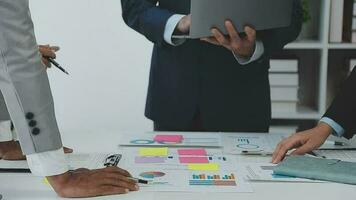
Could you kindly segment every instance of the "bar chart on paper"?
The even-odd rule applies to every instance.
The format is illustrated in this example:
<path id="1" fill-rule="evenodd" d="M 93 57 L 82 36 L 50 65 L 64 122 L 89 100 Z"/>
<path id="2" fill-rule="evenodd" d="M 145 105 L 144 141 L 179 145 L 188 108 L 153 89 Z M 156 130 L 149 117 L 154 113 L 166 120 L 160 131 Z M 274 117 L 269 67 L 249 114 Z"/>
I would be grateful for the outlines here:
<path id="1" fill-rule="evenodd" d="M 193 173 L 189 181 L 189 185 L 197 185 L 210 186 L 208 185 L 215 186 L 235 186 L 237 185 L 236 182 L 235 174 L 231 173 L 232 174 L 227 174 L 221 175 L 217 174 L 197 173 Z"/>
<path id="2" fill-rule="evenodd" d="M 238 193 L 253 192 L 251 185 L 242 178 L 236 178 L 244 176 L 236 171 L 231 170 L 213 171 L 209 171 L 205 170 L 201 171 L 181 170 L 173 169 L 165 169 L 165 166 L 154 166 L 150 167 L 130 168 L 130 173 L 134 176 L 148 181 L 148 184 L 140 184 L 140 191 L 149 192 L 209 192 L 223 193 L 225 192 Z"/>

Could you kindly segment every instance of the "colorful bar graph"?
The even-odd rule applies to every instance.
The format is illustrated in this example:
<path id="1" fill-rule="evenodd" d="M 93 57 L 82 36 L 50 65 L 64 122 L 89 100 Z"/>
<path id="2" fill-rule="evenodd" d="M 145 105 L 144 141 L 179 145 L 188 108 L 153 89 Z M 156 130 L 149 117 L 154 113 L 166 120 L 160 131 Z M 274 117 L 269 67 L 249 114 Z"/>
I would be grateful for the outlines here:
<path id="1" fill-rule="evenodd" d="M 206 185 L 219 186 L 236 186 L 236 181 L 235 176 L 233 173 L 229 175 L 219 175 L 215 174 L 211 175 L 203 174 L 193 174 L 191 180 L 189 180 L 189 184 L 192 185 L 201 185 L 208 186 Z"/>

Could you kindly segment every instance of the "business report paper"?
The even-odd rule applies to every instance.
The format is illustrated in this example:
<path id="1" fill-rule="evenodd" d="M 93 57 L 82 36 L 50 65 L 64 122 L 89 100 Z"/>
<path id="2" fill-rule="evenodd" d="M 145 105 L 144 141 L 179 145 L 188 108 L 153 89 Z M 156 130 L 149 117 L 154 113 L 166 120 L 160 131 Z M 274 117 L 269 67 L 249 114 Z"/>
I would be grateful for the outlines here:
<path id="1" fill-rule="evenodd" d="M 277 165 L 274 164 L 268 163 L 247 163 L 242 165 L 245 171 L 245 178 L 248 180 L 252 181 L 273 182 L 322 182 L 308 179 L 298 178 L 294 177 L 277 175 L 273 173 L 273 167 Z"/>
<path id="2" fill-rule="evenodd" d="M 232 135 L 226 135 L 224 138 L 224 152 L 230 154 L 245 154 L 252 155 L 256 154 L 267 155 L 271 155 L 278 143 L 287 137 L 287 135 L 281 134 L 275 134 L 255 133 L 235 133 Z"/>
<path id="3" fill-rule="evenodd" d="M 221 137 L 220 133 L 190 133 L 184 132 L 186 133 L 176 132 L 150 132 L 146 133 L 137 134 L 129 133 L 123 135 L 119 142 L 119 146 L 152 146 L 173 147 L 203 147 L 218 148 L 222 146 Z M 177 136 L 181 136 L 182 138 L 181 140 L 171 141 L 165 141 L 159 140 L 156 138 L 164 138 L 165 135 L 167 139 L 169 135 Z M 156 137 L 160 136 L 162 137 Z"/>
<path id="4" fill-rule="evenodd" d="M 134 176 L 148 181 L 148 184 L 144 184 L 140 185 L 140 191 L 158 192 L 211 192 L 218 193 L 216 192 L 229 193 L 248 193 L 253 191 L 249 183 L 245 181 L 242 175 L 233 170 L 204 171 L 186 170 L 181 170 L 167 169 L 163 166 L 157 166 L 153 167 L 147 167 L 137 168 L 135 167 L 130 169 L 130 173 Z"/>

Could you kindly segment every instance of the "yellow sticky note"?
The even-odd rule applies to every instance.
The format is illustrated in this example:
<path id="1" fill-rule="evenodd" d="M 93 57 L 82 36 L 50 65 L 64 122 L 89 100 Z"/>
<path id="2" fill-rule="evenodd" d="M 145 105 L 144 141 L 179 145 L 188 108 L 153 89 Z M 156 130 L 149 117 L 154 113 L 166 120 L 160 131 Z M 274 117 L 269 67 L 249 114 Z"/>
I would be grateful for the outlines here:
<path id="1" fill-rule="evenodd" d="M 50 185 L 47 179 L 48 178 L 44 178 L 43 182 L 45 183 L 43 184 Z"/>
<path id="2" fill-rule="evenodd" d="M 188 169 L 190 170 L 207 171 L 218 171 L 219 169 L 219 165 L 215 163 L 209 163 L 207 164 L 188 164 Z"/>
<path id="3" fill-rule="evenodd" d="M 168 154 L 168 148 L 141 148 L 139 151 L 139 155 L 142 156 L 167 156 Z"/>

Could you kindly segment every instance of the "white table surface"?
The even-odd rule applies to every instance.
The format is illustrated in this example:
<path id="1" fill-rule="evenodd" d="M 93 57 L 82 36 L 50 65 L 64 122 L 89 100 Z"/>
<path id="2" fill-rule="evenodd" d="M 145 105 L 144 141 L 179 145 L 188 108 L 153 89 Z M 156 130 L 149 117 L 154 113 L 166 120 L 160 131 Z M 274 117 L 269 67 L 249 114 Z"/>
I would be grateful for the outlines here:
<path id="1" fill-rule="evenodd" d="M 270 199 L 307 200 L 356 200 L 356 186 L 342 184 L 330 183 L 261 183 L 252 182 L 253 193 L 208 193 L 158 192 L 133 192 L 128 194 L 93 198 L 92 199 L 149 200 L 238 200 L 255 200 Z M 30 200 L 51 199 L 60 199 L 51 188 L 50 186 L 43 183 L 43 178 L 39 177 L 35 177 L 28 174 L 0 174 L 0 193 L 3 197 L 3 200 L 22 199 Z M 118 141 L 120 137 L 119 133 L 76 133 L 68 134 L 63 134 L 63 141 L 66 146 L 74 148 L 75 152 L 80 153 L 107 152 L 119 152 Z"/>

